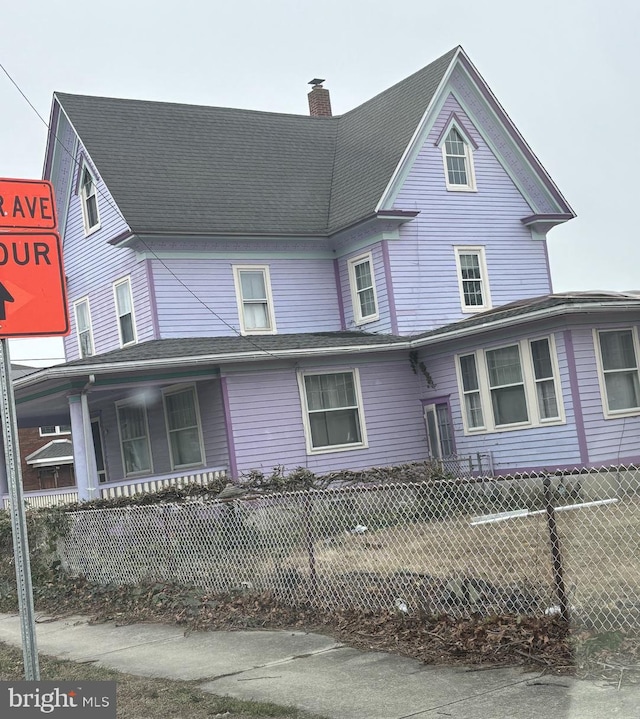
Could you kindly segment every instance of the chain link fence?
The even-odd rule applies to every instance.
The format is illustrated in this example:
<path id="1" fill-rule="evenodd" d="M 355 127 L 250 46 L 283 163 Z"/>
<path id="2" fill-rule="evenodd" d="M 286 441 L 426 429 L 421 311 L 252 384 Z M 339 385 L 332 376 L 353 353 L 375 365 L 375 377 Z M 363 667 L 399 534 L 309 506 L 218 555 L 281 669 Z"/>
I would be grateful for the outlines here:
<path id="1" fill-rule="evenodd" d="M 148 579 L 194 584 L 211 592 L 270 592 L 280 600 L 294 604 L 303 602 L 326 608 L 389 609 L 411 613 L 418 610 L 459 616 L 513 613 L 532 615 L 564 613 L 580 624 L 601 630 L 636 629 L 640 618 L 640 469 L 632 467 L 513 478 L 482 478 L 385 485 L 365 485 L 290 493 L 246 496 L 230 501 L 202 501 L 73 512 L 68 534 L 60 546 L 64 567 L 97 583 L 133 583 Z"/>

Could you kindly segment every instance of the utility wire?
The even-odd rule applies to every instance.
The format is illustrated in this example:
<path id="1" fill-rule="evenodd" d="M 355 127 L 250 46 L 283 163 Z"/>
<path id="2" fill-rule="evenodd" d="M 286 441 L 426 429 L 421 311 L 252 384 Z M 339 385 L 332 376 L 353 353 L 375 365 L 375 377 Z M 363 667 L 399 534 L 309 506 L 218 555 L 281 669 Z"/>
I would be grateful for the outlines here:
<path id="1" fill-rule="evenodd" d="M 267 350 L 249 336 L 245 335 L 219 315 L 210 307 L 187 285 L 173 271 L 141 237 L 137 235 L 137 239 L 146 249 L 183 288 L 214 317 L 238 336 L 243 338 L 256 348 L 275 359 L 281 359 L 281 357 Z M 25 101 L 51 133 L 51 126 L 41 115 L 2 63 L 0 61 L 0 68 L 18 91 Z M 128 222 L 118 207 L 112 200 L 110 196 L 102 190 L 96 181 L 96 191 L 103 198 L 128 226 Z M 78 169 L 82 167 L 81 163 L 67 147 L 57 134 L 53 133 L 54 140 L 69 156 Z"/>

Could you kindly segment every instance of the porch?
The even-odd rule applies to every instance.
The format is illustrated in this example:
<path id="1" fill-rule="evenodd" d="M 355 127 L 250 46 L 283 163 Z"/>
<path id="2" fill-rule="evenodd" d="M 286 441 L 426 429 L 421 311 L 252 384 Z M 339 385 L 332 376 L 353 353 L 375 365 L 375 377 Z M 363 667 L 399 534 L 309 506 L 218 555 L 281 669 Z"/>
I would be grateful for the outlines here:
<path id="1" fill-rule="evenodd" d="M 91 499 L 111 499 L 119 497 L 126 497 L 155 492 L 171 487 L 182 487 L 193 484 L 204 486 L 214 481 L 227 476 L 227 468 L 219 466 L 200 471 L 196 473 L 175 475 L 160 476 L 118 481 L 100 484 Z M 46 490 L 24 491 L 24 498 L 29 508 L 41 508 L 73 503 L 80 501 L 78 486 L 67 486 Z M 7 494 L 2 494 L 2 506 L 6 509 L 9 505 L 9 499 Z"/>

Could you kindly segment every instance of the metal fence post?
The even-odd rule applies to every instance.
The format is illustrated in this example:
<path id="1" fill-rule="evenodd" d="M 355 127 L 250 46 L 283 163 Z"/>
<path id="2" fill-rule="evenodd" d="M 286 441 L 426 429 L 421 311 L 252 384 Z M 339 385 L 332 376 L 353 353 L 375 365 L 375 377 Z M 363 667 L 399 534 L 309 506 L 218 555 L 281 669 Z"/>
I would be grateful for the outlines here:
<path id="1" fill-rule="evenodd" d="M 553 572 L 554 574 L 554 583 L 559 603 L 561 616 L 565 622 L 569 622 L 569 605 L 564 582 L 564 572 L 560 542 L 557 530 L 557 526 L 555 512 L 552 501 L 551 484 L 551 479 L 549 475 L 546 475 L 543 480 L 544 499 L 550 540 Z"/>

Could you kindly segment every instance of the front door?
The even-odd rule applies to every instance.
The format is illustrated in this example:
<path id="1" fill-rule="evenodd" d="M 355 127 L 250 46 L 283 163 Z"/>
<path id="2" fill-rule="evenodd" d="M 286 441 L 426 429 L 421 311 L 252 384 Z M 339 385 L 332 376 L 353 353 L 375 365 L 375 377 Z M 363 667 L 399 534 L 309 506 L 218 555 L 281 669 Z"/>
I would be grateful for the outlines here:
<path id="1" fill-rule="evenodd" d="M 424 411 L 430 455 L 433 460 L 441 460 L 454 456 L 454 449 L 453 432 L 450 411 L 447 403 L 438 403 L 425 405 Z"/>

